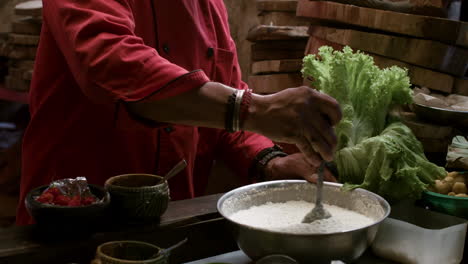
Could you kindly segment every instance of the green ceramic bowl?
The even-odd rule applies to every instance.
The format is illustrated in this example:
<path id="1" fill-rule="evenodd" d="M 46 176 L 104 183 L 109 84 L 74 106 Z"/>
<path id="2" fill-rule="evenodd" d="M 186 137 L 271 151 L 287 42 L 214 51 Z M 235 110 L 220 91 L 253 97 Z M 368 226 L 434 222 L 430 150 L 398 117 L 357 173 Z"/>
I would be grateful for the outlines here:
<path id="1" fill-rule="evenodd" d="M 105 183 L 105 187 L 111 196 L 111 207 L 113 214 L 121 220 L 129 222 L 152 221 L 158 220 L 166 211 L 170 198 L 169 187 L 167 182 L 160 176 L 149 174 L 126 174 L 109 178 Z"/>
<path id="2" fill-rule="evenodd" d="M 168 254 L 159 254 L 162 249 L 152 244 L 138 241 L 113 241 L 102 244 L 96 249 L 96 257 L 92 263 L 95 264 L 168 264 Z"/>
<path id="3" fill-rule="evenodd" d="M 433 192 L 429 191 L 425 191 L 422 196 L 422 201 L 425 206 L 429 207 L 429 209 L 439 212 L 459 217 L 463 218 L 468 219 L 468 197 L 459 197 L 446 195 Z"/>

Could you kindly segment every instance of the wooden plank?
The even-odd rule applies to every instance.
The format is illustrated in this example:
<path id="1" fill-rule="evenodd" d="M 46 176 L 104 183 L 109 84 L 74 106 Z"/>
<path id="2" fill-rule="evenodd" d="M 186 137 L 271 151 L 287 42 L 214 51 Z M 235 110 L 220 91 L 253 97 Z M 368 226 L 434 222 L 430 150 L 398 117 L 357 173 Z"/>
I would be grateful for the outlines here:
<path id="1" fill-rule="evenodd" d="M 249 76 L 249 86 L 255 93 L 262 94 L 271 94 L 288 88 L 301 86 L 303 82 L 302 74 L 298 73 L 291 73 L 289 74 L 281 74 L 261 75 Z"/>
<path id="2" fill-rule="evenodd" d="M 381 68 L 389 67 L 395 65 L 401 67 L 407 68 L 411 83 L 423 87 L 427 87 L 433 90 L 439 91 L 447 93 L 451 93 L 454 85 L 454 77 L 448 74 L 438 72 L 434 71 L 396 60 L 391 59 L 377 55 L 368 53 L 370 55 L 374 58 L 375 63 Z M 335 43 L 317 38 L 312 36 L 309 41 L 308 47 L 306 49 L 308 54 L 314 54 L 318 53 L 318 48 L 324 45 L 332 46 L 335 49 L 341 50 L 344 46 Z"/>
<path id="3" fill-rule="evenodd" d="M 263 61 L 253 62 L 251 71 L 254 75 L 262 73 L 283 73 L 296 72 L 300 72 L 300 71 L 302 67 L 302 59 L 286 59 L 284 60 L 275 60 Z"/>
<path id="4" fill-rule="evenodd" d="M 454 92 L 452 93 L 468 96 L 468 78 L 456 78 L 455 81 L 454 88 Z"/>
<path id="5" fill-rule="evenodd" d="M 33 60 L 9 60 L 9 67 L 13 67 L 18 68 L 32 70 L 34 67 L 35 61 Z"/>
<path id="6" fill-rule="evenodd" d="M 304 55 L 304 50 L 280 50 L 274 51 L 276 50 L 258 50 L 251 53 L 251 60 L 254 61 L 272 60 L 291 59 L 299 59 L 303 57 Z"/>
<path id="7" fill-rule="evenodd" d="M 303 39 L 299 40 L 286 40 L 264 41 L 258 41 L 253 44 L 252 45 L 252 52 L 258 50 L 300 50 L 304 51 L 308 41 L 307 39 L 301 40 Z"/>
<path id="8" fill-rule="evenodd" d="M 7 56 L 11 59 L 16 59 L 20 60 L 24 59 L 27 60 L 31 60 L 35 59 L 37 51 L 37 47 L 35 46 L 19 46 L 15 45 L 15 46 L 10 45 L 10 48 Z"/>
<path id="9" fill-rule="evenodd" d="M 342 29 L 312 25 L 309 30 L 310 35 L 336 43 L 343 45 L 348 45 L 353 48 L 405 62 L 458 76 L 464 76 L 468 68 L 468 49 L 448 45 L 435 41 L 393 36 L 375 33 L 366 32 L 349 29 Z"/>
<path id="10" fill-rule="evenodd" d="M 28 18 L 21 18 L 16 20 L 12 22 L 12 32 L 15 33 L 19 34 L 36 35 L 40 35 L 42 24 L 43 23 L 38 23 L 37 20 L 30 17 L 26 17 Z"/>
<path id="11" fill-rule="evenodd" d="M 295 12 L 288 12 L 268 11 L 262 11 L 258 16 L 258 17 L 260 24 L 266 25 L 283 26 L 306 26 L 310 24 L 310 23 L 309 19 L 300 17 L 297 17 Z"/>
<path id="12" fill-rule="evenodd" d="M 303 26 L 278 26 L 258 25 L 250 30 L 246 39 L 253 42 L 265 40 L 299 40 L 301 39 L 306 40 L 308 37 L 307 31 L 309 27 Z"/>
<path id="13" fill-rule="evenodd" d="M 42 1 L 38 0 L 35 0 L 31 1 L 27 1 L 16 5 L 14 11 L 16 15 L 29 16 L 38 17 L 42 16 Z"/>
<path id="14" fill-rule="evenodd" d="M 468 22 L 463 22 L 433 17 L 414 15 L 389 11 L 361 7 L 325 1 L 318 1 L 300 0 L 298 5 L 297 14 L 299 16 L 336 22 L 396 33 L 417 37 L 441 41 L 442 42 L 468 47 Z"/>
<path id="15" fill-rule="evenodd" d="M 284 11 L 295 12 L 297 8 L 298 0 L 257 0 L 257 9 L 260 11 Z"/>
<path id="16" fill-rule="evenodd" d="M 25 92 L 29 91 L 30 87 L 30 82 L 21 78 L 17 78 L 14 76 L 9 76 L 9 75 L 5 77 L 5 87 L 8 89 L 19 92 Z"/>
<path id="17" fill-rule="evenodd" d="M 41 38 L 37 35 L 32 35 L 18 34 L 13 33 L 9 34 L 9 42 L 15 45 L 35 46 L 37 46 L 39 43 L 39 39 Z"/>
<path id="18" fill-rule="evenodd" d="M 299 59 L 303 58 L 305 49 L 307 42 L 305 41 L 261 41 L 253 44 L 251 50 L 251 57 L 252 61 L 272 60 L 287 59 Z"/>
<path id="19" fill-rule="evenodd" d="M 345 4 L 355 5 L 357 6 L 391 11 L 405 13 L 416 14 L 428 16 L 446 17 L 447 13 L 444 8 L 444 4 L 442 0 L 414 0 L 398 1 L 366 0 L 331 0 L 331 2 L 335 2 Z"/>

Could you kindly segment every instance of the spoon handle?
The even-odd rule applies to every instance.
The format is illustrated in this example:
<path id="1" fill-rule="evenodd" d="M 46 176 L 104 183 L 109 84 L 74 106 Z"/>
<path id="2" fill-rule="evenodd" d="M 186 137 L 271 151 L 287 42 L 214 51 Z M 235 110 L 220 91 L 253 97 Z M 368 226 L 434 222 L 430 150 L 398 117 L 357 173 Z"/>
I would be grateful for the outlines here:
<path id="1" fill-rule="evenodd" d="M 188 238 L 185 238 L 185 239 L 181 241 L 174 245 L 162 250 L 161 254 L 167 255 L 165 254 L 167 254 L 173 250 L 181 246 L 187 242 L 188 240 Z"/>
<path id="2" fill-rule="evenodd" d="M 185 159 L 184 159 L 177 163 L 175 167 L 174 167 L 164 176 L 164 180 L 168 181 L 171 178 L 176 175 L 181 171 L 187 166 L 187 163 Z"/>
<path id="3" fill-rule="evenodd" d="M 324 175 L 323 175 L 325 163 L 326 162 L 322 161 L 318 170 L 317 189 L 316 202 L 315 206 L 318 207 L 322 207 L 322 196 L 323 190 L 322 192 L 323 187 Z"/>

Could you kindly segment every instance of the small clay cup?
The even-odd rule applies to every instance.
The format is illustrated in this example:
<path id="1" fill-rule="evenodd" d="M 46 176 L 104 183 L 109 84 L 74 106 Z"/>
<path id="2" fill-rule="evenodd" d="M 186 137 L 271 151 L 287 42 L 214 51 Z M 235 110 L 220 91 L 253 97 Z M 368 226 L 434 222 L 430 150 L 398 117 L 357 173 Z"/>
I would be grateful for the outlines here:
<path id="1" fill-rule="evenodd" d="M 133 222 L 137 222 L 158 221 L 167 209 L 170 198 L 170 195 L 168 183 L 161 176 L 149 174 L 126 174 L 109 178 L 105 183 L 105 189 L 111 194 L 111 207 L 113 215 L 122 221 Z"/>
<path id="2" fill-rule="evenodd" d="M 168 264 L 168 254 L 160 254 L 162 249 L 152 244 L 138 241 L 112 241 L 99 245 L 96 251 L 96 256 L 92 263 L 93 264 Z"/>

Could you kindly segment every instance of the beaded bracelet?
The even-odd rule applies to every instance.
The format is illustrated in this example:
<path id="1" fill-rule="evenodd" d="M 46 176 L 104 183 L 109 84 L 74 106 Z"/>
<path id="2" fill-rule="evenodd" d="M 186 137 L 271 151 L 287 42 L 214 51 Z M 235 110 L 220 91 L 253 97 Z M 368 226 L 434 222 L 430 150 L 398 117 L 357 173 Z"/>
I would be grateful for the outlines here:
<path id="1" fill-rule="evenodd" d="M 234 114 L 235 103 L 237 94 L 237 91 L 235 92 L 229 96 L 227 104 L 227 107 L 225 119 L 225 129 L 229 132 L 231 133 L 234 132 L 233 122 Z"/>
<path id="2" fill-rule="evenodd" d="M 264 149 L 258 153 L 254 160 L 252 165 L 249 170 L 249 178 L 253 181 L 259 182 L 264 181 L 266 180 L 265 169 L 268 162 L 277 157 L 284 157 L 288 155 L 287 153 L 283 152 L 282 148 L 280 146 L 276 145 L 272 147 Z"/>

